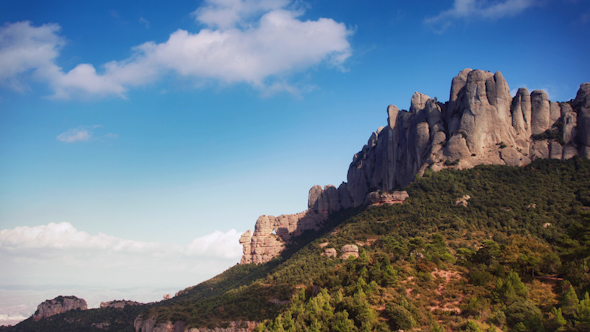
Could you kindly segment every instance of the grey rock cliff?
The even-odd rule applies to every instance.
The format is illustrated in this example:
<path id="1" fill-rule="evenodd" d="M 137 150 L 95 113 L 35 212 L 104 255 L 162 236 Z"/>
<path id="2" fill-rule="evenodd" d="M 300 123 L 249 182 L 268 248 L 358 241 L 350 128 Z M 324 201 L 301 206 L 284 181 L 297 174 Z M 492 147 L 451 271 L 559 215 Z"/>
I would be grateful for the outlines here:
<path id="1" fill-rule="evenodd" d="M 37 311 L 32 316 L 35 321 L 48 317 L 66 312 L 72 310 L 87 310 L 87 304 L 85 300 L 74 296 L 59 296 L 51 300 L 47 300 L 42 303 L 38 305 Z"/>
<path id="2" fill-rule="evenodd" d="M 319 229 L 332 212 L 348 208 L 374 204 L 388 200 L 378 192 L 387 192 L 406 186 L 427 169 L 437 171 L 446 168 L 465 169 L 481 164 L 499 164 L 513 166 L 523 166 L 538 158 L 570 159 L 576 155 L 590 157 L 590 83 L 582 84 L 574 100 L 566 103 L 551 102 L 544 91 L 536 90 L 529 94 L 527 88 L 520 88 L 513 99 L 510 94 L 510 89 L 502 74 L 466 68 L 452 79 L 449 101 L 444 103 L 416 91 L 411 98 L 409 112 L 392 105 L 387 107 L 387 125 L 376 130 L 358 153 L 354 155 L 347 174 L 347 180 L 337 188 L 333 186 L 312 186 L 308 198 L 308 210 L 299 214 L 274 217 L 261 216 L 256 224 L 256 229 L 250 241 L 246 239 L 239 239 L 244 246 L 243 263 L 261 263 L 276 257 L 293 236 L 297 236 L 304 230 Z"/>

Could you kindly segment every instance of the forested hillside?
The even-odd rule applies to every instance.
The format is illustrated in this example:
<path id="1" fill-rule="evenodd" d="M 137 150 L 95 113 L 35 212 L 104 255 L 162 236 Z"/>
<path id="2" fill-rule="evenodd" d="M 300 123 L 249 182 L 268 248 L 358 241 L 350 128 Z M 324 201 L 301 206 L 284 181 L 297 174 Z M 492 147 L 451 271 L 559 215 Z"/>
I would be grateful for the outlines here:
<path id="1" fill-rule="evenodd" d="M 525 167 L 481 166 L 466 170 L 428 171 L 406 189 L 410 197 L 402 204 L 343 210 L 332 215 L 322 231 L 303 233 L 281 256 L 263 265 L 236 265 L 217 277 L 187 289 L 179 296 L 143 309 L 142 318 L 154 317 L 159 322 L 184 322 L 189 327 L 226 327 L 237 321 L 257 321 L 259 331 L 390 331 L 418 329 L 425 331 L 543 331 L 590 331 L 590 277 L 586 260 L 590 255 L 590 160 L 576 157 L 570 160 L 537 160 Z M 63 331 L 64 318 L 84 323 L 93 310 L 57 315 L 44 323 L 44 331 Z M 359 258 L 340 259 L 342 246 L 354 244 L 359 248 Z M 112 324 L 102 330 L 133 331 L 128 314 L 125 327 Z M 18 326 L 34 326 L 33 322 L 24 322 L 9 331 L 32 331 Z M 321 255 L 334 247 L 338 258 Z M 83 331 L 79 324 L 71 324 L 71 331 Z"/>
<path id="2" fill-rule="evenodd" d="M 298 239 L 301 250 L 287 252 L 280 258 L 260 266 L 236 266 L 222 275 L 198 286 L 173 302 L 150 309 L 143 316 L 157 316 L 159 321 L 183 321 L 192 326 L 225 326 L 229 320 L 266 321 L 258 329 L 275 331 L 290 330 L 304 331 L 407 330 L 411 328 L 485 330 L 506 329 L 520 331 L 571 329 L 585 330 L 590 328 L 590 302 L 586 294 L 590 289 L 590 279 L 585 260 L 590 254 L 590 187 L 590 162 L 585 159 L 575 158 L 567 161 L 538 160 L 526 167 L 480 166 L 467 170 L 446 170 L 436 173 L 428 171 L 407 188 L 410 197 L 404 204 L 373 207 L 361 212 L 348 210 L 334 216 L 329 227 L 321 234 L 308 233 Z M 360 257 L 344 260 L 321 256 L 327 247 L 338 250 L 347 243 L 359 246 Z M 465 195 L 471 196 L 466 206 L 455 203 Z M 230 283 L 235 283 L 231 290 L 225 291 Z M 292 300 L 288 305 L 281 301 Z"/>

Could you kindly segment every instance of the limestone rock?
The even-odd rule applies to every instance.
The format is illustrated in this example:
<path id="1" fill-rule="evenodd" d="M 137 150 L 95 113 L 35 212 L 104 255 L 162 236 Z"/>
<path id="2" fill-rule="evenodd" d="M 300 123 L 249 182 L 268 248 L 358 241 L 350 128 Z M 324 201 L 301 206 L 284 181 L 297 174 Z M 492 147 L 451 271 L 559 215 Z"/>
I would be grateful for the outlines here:
<path id="1" fill-rule="evenodd" d="M 419 111 L 424 109 L 428 100 L 432 98 L 424 94 L 417 92 L 415 92 L 412 97 L 411 100 L 410 112 L 415 113 Z"/>
<path id="2" fill-rule="evenodd" d="M 452 79 L 449 100 L 444 104 L 419 92 L 414 93 L 410 101 L 410 111 L 401 110 L 394 105 L 387 106 L 387 125 L 379 128 L 371 134 L 366 144 L 353 157 L 347 173 L 347 180 L 337 188 L 331 185 L 311 187 L 308 197 L 308 210 L 297 214 L 276 217 L 264 216 L 257 221 L 254 233 L 250 239 L 246 236 L 239 241 L 245 246 L 241 264 L 266 262 L 276 256 L 292 238 L 307 230 L 319 229 L 331 214 L 341 209 L 355 208 L 367 204 L 377 204 L 390 200 L 379 193 L 406 186 L 428 169 L 435 171 L 447 168 L 465 169 L 481 164 L 503 164 L 513 166 L 523 166 L 538 158 L 568 159 L 578 155 L 590 158 L 590 83 L 582 83 L 574 101 L 563 103 L 551 102 L 544 91 L 536 90 L 531 93 L 525 88 L 520 88 L 513 99 L 510 95 L 510 89 L 502 74 L 466 68 Z M 547 129 L 560 130 L 555 122 L 563 122 L 563 145 L 558 141 L 537 136 L 533 139 L 532 134 L 543 134 Z"/>
<path id="3" fill-rule="evenodd" d="M 554 159 L 562 159 L 563 153 L 563 149 L 561 144 L 553 140 L 552 139 L 549 143 L 549 148 L 550 152 L 549 154 L 549 158 Z"/>
<path id="4" fill-rule="evenodd" d="M 184 332 L 186 328 L 186 324 L 182 321 L 178 321 L 174 323 L 169 321 L 164 323 L 157 323 L 156 317 L 151 317 L 146 319 L 139 317 L 137 317 L 134 322 L 134 327 L 136 332 Z"/>
<path id="5" fill-rule="evenodd" d="M 315 185 L 310 189 L 308 197 L 308 209 L 309 209 L 313 208 L 316 203 L 322 192 L 322 190 L 321 186 L 317 185 Z"/>
<path id="6" fill-rule="evenodd" d="M 351 244 L 347 245 L 345 245 L 341 248 L 342 254 L 340 258 L 343 259 L 347 259 L 351 256 L 353 256 L 356 258 L 360 257 L 359 256 L 358 249 L 357 245 Z"/>
<path id="7" fill-rule="evenodd" d="M 590 146 L 590 83 L 585 83 L 581 85 L 581 86 L 574 101 L 575 108 L 579 108 L 577 119 L 578 126 L 577 131 L 578 137 L 580 142 L 587 147 Z"/>
<path id="8" fill-rule="evenodd" d="M 512 102 L 511 110 L 512 114 L 512 126 L 515 128 L 517 135 L 521 135 L 523 137 L 528 138 L 531 133 L 531 99 L 527 88 L 519 88 Z"/>
<path id="9" fill-rule="evenodd" d="M 539 90 L 534 90 L 531 94 L 531 107 L 532 111 L 531 120 L 531 134 L 540 134 L 551 128 L 550 103 L 547 95 L 545 91 Z"/>
<path id="10" fill-rule="evenodd" d="M 332 248 L 326 248 L 322 254 L 320 255 L 330 257 L 335 257 L 337 256 L 337 252 L 336 249 Z"/>
<path id="11" fill-rule="evenodd" d="M 66 312 L 72 310 L 87 310 L 87 304 L 85 300 L 74 296 L 59 296 L 51 300 L 47 300 L 42 303 L 38 305 L 37 310 L 32 316 L 35 321 L 48 317 Z"/>
<path id="12" fill-rule="evenodd" d="M 406 191 L 395 191 L 391 193 L 386 192 L 382 192 L 376 191 L 377 192 L 372 192 L 368 194 L 366 200 L 368 205 L 373 206 L 377 206 L 387 204 L 402 204 L 409 196 Z"/>
<path id="13" fill-rule="evenodd" d="M 564 103 L 561 107 L 562 118 L 563 128 L 563 138 L 564 142 L 572 142 L 576 136 L 577 119 L 577 115 L 572 108 L 570 104 Z M 564 157 L 564 159 L 570 159 L 565 157 Z"/>
<path id="14" fill-rule="evenodd" d="M 134 327 L 136 332 L 249 332 L 254 331 L 259 324 L 258 322 L 250 321 L 235 321 L 227 322 L 228 327 L 224 328 L 215 328 L 211 329 L 207 328 L 187 328 L 187 324 L 181 321 L 173 323 L 169 321 L 164 323 L 157 323 L 155 316 L 147 319 L 137 317 L 134 322 Z"/>
<path id="15" fill-rule="evenodd" d="M 457 200 L 456 199 L 455 205 L 460 205 L 464 207 L 467 207 L 468 205 L 468 200 L 472 199 L 471 198 L 470 195 L 465 195 Z"/>
<path id="16" fill-rule="evenodd" d="M 125 307 L 126 306 L 132 306 L 143 305 L 143 303 L 138 302 L 134 301 L 124 300 L 112 300 L 114 301 L 102 302 L 100 304 L 100 308 L 114 308 L 121 309 Z"/>

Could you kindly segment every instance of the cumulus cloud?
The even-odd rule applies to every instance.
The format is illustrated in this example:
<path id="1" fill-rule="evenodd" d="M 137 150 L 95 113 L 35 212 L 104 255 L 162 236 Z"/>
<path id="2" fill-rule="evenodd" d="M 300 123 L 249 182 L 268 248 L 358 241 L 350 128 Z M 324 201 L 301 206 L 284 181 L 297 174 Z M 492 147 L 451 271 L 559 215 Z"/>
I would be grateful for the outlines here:
<path id="1" fill-rule="evenodd" d="M 219 231 L 197 238 L 187 245 L 181 246 L 171 243 L 134 241 L 119 238 L 105 234 L 91 235 L 86 232 L 77 230 L 73 225 L 66 222 L 31 227 L 25 226 L 0 230 L 0 250 L 16 252 L 20 249 L 92 249 L 126 253 L 139 253 L 178 256 L 204 256 L 231 259 L 238 259 L 241 255 L 241 247 L 238 241 L 242 234 L 233 229 L 225 233 Z"/>
<path id="2" fill-rule="evenodd" d="M 241 233 L 233 229 L 226 232 L 219 231 L 197 238 L 187 245 L 181 245 L 171 242 L 153 242 L 125 239 L 102 233 L 93 235 L 77 229 L 71 223 L 63 222 L 31 227 L 25 226 L 0 230 L 0 269 L 5 272 L 0 276 L 0 285 L 23 284 L 85 284 L 97 286 L 106 286 L 111 288 L 137 286 L 166 287 L 174 286 L 180 289 L 196 284 L 221 272 L 239 261 L 242 251 L 239 241 Z"/>
<path id="3" fill-rule="evenodd" d="M 284 8 L 289 4 L 289 0 L 206 0 L 205 5 L 196 10 L 193 14 L 198 21 L 211 27 L 216 27 L 224 29 L 235 27 L 237 25 L 249 24 L 256 15 L 278 9 Z"/>
<path id="4" fill-rule="evenodd" d="M 61 28 L 56 24 L 46 24 L 39 27 L 33 27 L 29 21 L 5 24 L 0 29 L 0 84 L 7 86 L 18 91 L 23 91 L 26 87 L 19 78 L 32 75 L 38 78 L 46 79 L 61 70 L 55 65 L 54 60 L 58 57 L 60 49 L 65 43 L 64 39 L 57 34 Z"/>
<path id="5" fill-rule="evenodd" d="M 28 22 L 20 22 L 6 25 L 1 29 L 7 40 L 24 39 L 13 45 L 9 42 L 0 41 L 0 59 L 9 45 L 12 53 L 20 53 L 30 49 L 38 50 L 35 61 L 20 61 L 18 56 L 10 57 L 20 70 L 8 70 L 4 61 L 0 62 L 0 80 L 9 83 L 18 79 L 21 73 L 28 71 L 39 71 L 40 77 L 48 81 L 55 91 L 54 97 L 66 99 L 76 95 L 106 96 L 117 95 L 124 98 L 129 88 L 156 82 L 166 75 L 172 74 L 199 80 L 219 82 L 224 84 L 245 83 L 263 91 L 270 86 L 276 89 L 276 82 L 283 82 L 289 75 L 323 63 L 339 68 L 352 53 L 348 38 L 351 33 L 344 24 L 328 18 L 304 21 L 300 19 L 303 12 L 287 8 L 290 2 L 286 0 L 209 0 L 193 14 L 198 21 L 209 27 L 194 33 L 181 29 L 172 33 L 167 41 L 161 43 L 147 42 L 133 48 L 133 55 L 121 61 L 111 61 L 101 66 L 98 71 L 92 64 L 81 63 L 67 73 L 53 63 L 64 40 L 57 35 L 60 28 L 56 25 L 33 26 Z M 31 37 L 22 39 L 22 35 L 42 35 L 40 42 Z M 282 84 L 287 91 L 292 91 L 294 86 Z"/>
<path id="6" fill-rule="evenodd" d="M 534 6 L 539 0 L 455 0 L 452 8 L 442 12 L 438 15 L 433 17 L 429 17 L 424 20 L 425 23 L 433 26 L 437 31 L 442 32 L 452 25 L 452 22 L 457 19 L 497 19 L 508 16 L 513 16 L 519 14 L 530 7 Z"/>

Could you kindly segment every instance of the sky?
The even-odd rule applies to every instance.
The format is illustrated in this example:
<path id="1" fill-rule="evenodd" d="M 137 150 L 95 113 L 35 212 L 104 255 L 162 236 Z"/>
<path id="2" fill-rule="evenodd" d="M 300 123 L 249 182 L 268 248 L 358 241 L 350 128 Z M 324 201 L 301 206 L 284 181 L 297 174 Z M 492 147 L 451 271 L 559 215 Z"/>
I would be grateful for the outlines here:
<path id="1" fill-rule="evenodd" d="M 378 127 L 386 124 L 386 108 L 390 103 L 406 110 L 415 90 L 447 102 L 452 78 L 465 68 L 501 71 L 513 91 L 520 87 L 545 90 L 554 102 L 573 99 L 581 83 L 590 81 L 590 0 L 457 0 L 417 1 L 299 0 L 115 1 L 0 1 L 0 325 L 17 322 L 32 314 L 40 301 L 60 295 L 86 296 L 91 308 L 116 297 L 150 302 L 208 279 L 239 262 L 242 250 L 237 241 L 242 233 L 253 228 L 258 216 L 296 213 L 306 210 L 308 190 L 314 185 L 341 184 L 353 157 Z"/>

